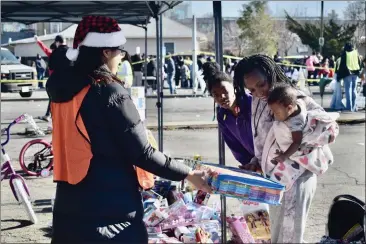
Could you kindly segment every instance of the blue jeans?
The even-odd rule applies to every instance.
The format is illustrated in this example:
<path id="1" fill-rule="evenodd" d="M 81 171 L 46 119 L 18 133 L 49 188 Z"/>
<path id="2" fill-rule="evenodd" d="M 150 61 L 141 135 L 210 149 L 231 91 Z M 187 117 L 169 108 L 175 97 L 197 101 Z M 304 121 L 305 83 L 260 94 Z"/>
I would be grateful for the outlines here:
<path id="1" fill-rule="evenodd" d="M 45 70 L 39 69 L 41 70 L 37 70 L 37 79 L 39 80 L 43 80 L 45 74 Z"/>
<path id="2" fill-rule="evenodd" d="M 330 108 L 336 110 L 344 110 L 345 108 L 342 102 L 342 88 L 340 80 L 339 82 L 336 82 L 335 88 L 333 92 L 331 101 Z"/>
<path id="3" fill-rule="evenodd" d="M 357 107 L 355 102 L 356 100 L 356 86 L 357 76 L 355 75 L 350 75 L 344 78 L 344 83 L 346 99 L 346 109 L 353 112 L 357 111 Z"/>
<path id="4" fill-rule="evenodd" d="M 174 77 L 175 79 L 175 74 L 174 72 L 172 73 L 168 73 L 167 76 L 167 80 L 169 87 L 170 90 L 170 94 L 173 94 L 174 93 L 176 89 L 175 88 L 175 84 Z"/>

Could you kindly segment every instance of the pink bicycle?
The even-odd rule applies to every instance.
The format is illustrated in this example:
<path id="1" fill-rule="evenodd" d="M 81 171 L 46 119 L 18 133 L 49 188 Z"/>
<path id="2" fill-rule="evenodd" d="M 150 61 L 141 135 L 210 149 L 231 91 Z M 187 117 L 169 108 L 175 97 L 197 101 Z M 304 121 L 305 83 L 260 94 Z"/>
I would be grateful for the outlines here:
<path id="1" fill-rule="evenodd" d="M 14 169 L 11 164 L 11 160 L 9 156 L 5 151 L 4 147 L 10 140 L 10 128 L 16 124 L 20 123 L 22 121 L 26 121 L 36 130 L 40 136 L 45 134 L 37 128 L 37 126 L 32 117 L 26 114 L 23 114 L 17 118 L 11 123 L 9 124 L 7 128 L 1 130 L 1 135 L 6 134 L 6 138 L 5 142 L 1 143 L 2 151 L 2 159 L 3 163 L 1 166 L 1 181 L 9 177 L 9 181 L 11 189 L 15 198 L 19 203 L 23 205 L 29 218 L 32 223 L 37 223 L 37 218 L 32 207 L 29 190 L 23 177 L 16 173 Z"/>
<path id="2" fill-rule="evenodd" d="M 34 139 L 25 144 L 21 150 L 19 157 L 19 161 L 20 165 L 24 172 L 31 176 L 40 176 L 47 177 L 53 169 L 53 157 L 52 144 L 42 139 Z M 31 150 L 36 147 L 35 151 Z"/>

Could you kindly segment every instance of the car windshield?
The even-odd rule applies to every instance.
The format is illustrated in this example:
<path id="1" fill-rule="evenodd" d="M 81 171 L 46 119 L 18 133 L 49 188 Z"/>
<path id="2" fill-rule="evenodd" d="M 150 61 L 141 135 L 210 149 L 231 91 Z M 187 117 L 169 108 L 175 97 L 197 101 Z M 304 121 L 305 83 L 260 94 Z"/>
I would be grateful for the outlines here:
<path id="1" fill-rule="evenodd" d="M 2 65 L 7 64 L 17 64 L 21 63 L 19 61 L 9 50 L 5 49 L 1 49 L 1 63 Z"/>

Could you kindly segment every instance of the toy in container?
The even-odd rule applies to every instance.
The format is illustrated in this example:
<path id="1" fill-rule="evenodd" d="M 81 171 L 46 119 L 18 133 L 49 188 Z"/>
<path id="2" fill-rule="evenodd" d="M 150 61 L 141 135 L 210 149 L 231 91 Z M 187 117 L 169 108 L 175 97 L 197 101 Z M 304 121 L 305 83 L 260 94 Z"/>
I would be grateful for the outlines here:
<path id="1" fill-rule="evenodd" d="M 161 238 L 159 243 L 164 243 L 168 244 L 175 243 L 184 243 L 182 242 L 177 239 L 173 237 L 168 237 L 170 238 Z"/>
<path id="2" fill-rule="evenodd" d="M 153 209 L 151 210 L 145 214 L 143 220 L 145 222 L 146 226 L 153 227 L 154 227 L 169 217 L 169 216 L 167 213 L 163 212 L 158 209 Z"/>
<path id="3" fill-rule="evenodd" d="M 227 217 L 227 222 L 231 231 L 233 235 L 233 238 L 232 238 L 235 243 L 255 243 L 255 241 L 244 219 L 241 219 L 237 217 L 231 216 L 233 217 Z"/>
<path id="4" fill-rule="evenodd" d="M 273 205 L 279 205 L 285 188 L 284 186 L 266 178 L 257 173 L 243 170 L 231 167 L 204 163 L 198 164 L 197 162 L 194 169 L 201 170 L 207 170 L 212 171 L 208 177 L 208 183 L 211 187 L 214 193 L 221 194 L 227 196 L 232 197 L 270 204 Z"/>
<path id="5" fill-rule="evenodd" d="M 198 191 L 193 201 L 195 203 L 202 205 L 206 205 L 210 197 L 210 194 L 205 192 L 201 190 L 198 190 Z"/>
<path id="6" fill-rule="evenodd" d="M 208 243 L 213 243 L 211 239 L 210 238 L 210 234 L 203 229 L 204 228 L 198 227 L 195 234 L 196 238 L 196 242 L 199 243 L 203 243 L 201 244 Z"/>
<path id="7" fill-rule="evenodd" d="M 183 234 L 184 235 L 188 235 L 192 234 L 188 228 L 184 226 L 179 226 L 175 228 L 174 232 L 174 236 L 180 241 L 182 241 Z"/>
<path id="8" fill-rule="evenodd" d="M 270 242 L 271 237 L 269 216 L 268 212 L 264 210 L 264 211 L 259 210 L 255 212 L 246 214 L 245 216 L 245 220 L 252 235 L 256 242 L 257 243 L 266 243 Z"/>

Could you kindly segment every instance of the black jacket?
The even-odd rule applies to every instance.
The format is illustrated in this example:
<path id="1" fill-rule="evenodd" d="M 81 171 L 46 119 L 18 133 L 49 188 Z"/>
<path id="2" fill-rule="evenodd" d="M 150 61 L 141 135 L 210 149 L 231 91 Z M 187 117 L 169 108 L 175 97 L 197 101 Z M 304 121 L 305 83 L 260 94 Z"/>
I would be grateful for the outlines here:
<path id="1" fill-rule="evenodd" d="M 66 53 L 68 49 L 68 46 L 64 45 L 61 45 L 53 51 L 49 59 L 49 68 L 50 70 L 63 69 L 67 69 L 70 65 L 71 64 L 70 60 L 66 57 Z"/>
<path id="2" fill-rule="evenodd" d="M 148 142 L 144 124 L 140 119 L 138 112 L 127 90 L 121 85 L 117 83 L 112 83 L 107 85 L 92 85 L 85 97 L 80 108 L 80 113 L 88 133 L 91 142 L 92 158 L 87 176 L 79 184 L 73 185 L 63 182 L 58 182 L 56 200 L 54 208 L 54 214 L 73 216 L 73 219 L 91 215 L 93 219 L 103 221 L 109 218 L 124 220 L 128 218 L 143 218 L 143 210 L 136 173 L 134 169 L 134 165 L 167 179 L 178 181 L 185 179 L 189 171 L 188 167 L 173 160 L 152 147 Z M 77 77 L 70 68 L 70 72 L 59 72 L 55 70 L 47 83 L 47 90 L 52 102 L 59 103 L 70 101 L 83 87 L 91 83 L 90 78 Z"/>
<path id="3" fill-rule="evenodd" d="M 147 65 L 147 76 L 152 76 L 156 77 L 156 66 L 155 61 L 151 60 L 150 61 Z"/>

